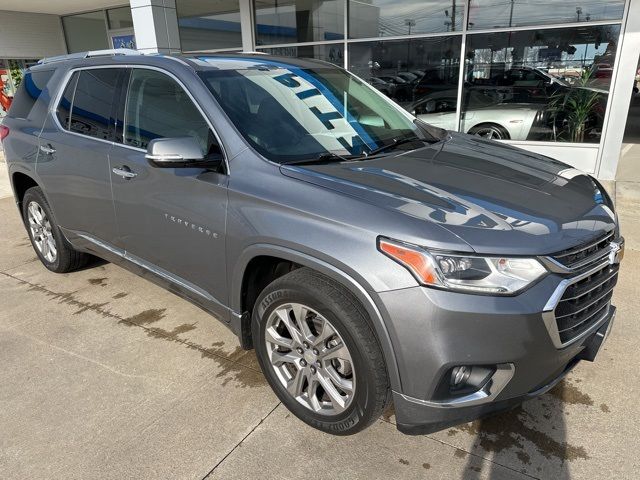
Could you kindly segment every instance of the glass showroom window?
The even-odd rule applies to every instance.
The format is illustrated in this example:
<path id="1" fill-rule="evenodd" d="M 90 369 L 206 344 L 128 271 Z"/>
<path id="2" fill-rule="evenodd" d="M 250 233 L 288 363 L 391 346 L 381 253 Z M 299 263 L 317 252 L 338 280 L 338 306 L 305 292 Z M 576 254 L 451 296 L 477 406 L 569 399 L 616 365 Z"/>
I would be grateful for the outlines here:
<path id="1" fill-rule="evenodd" d="M 435 33 L 462 30 L 464 5 L 464 0 L 434 0 L 426 2 L 422 0 L 404 0 L 400 2 L 396 0 L 349 0 L 349 38 L 385 37 L 426 33 Z"/>
<path id="2" fill-rule="evenodd" d="M 118 29 L 133 28 L 133 21 L 132 16 L 131 9 L 128 5 L 127 7 L 116 8 L 107 10 L 107 15 L 109 27 L 111 29 Z"/>
<path id="3" fill-rule="evenodd" d="M 313 45 L 303 46 L 290 46 L 261 49 L 261 51 L 271 55 L 302 58 L 311 58 L 330 62 L 343 68 L 344 62 L 343 56 L 344 48 L 344 43 L 338 43 L 336 44 Z"/>
<path id="4" fill-rule="evenodd" d="M 467 35 L 466 65 L 461 125 L 462 131 L 499 139 L 597 143 L 600 141 L 620 29 L 619 25 L 596 26 Z"/>
<path id="5" fill-rule="evenodd" d="M 63 26 L 67 47 L 69 53 L 80 52 L 90 50 L 109 49 L 104 10 L 62 17 Z"/>
<path id="6" fill-rule="evenodd" d="M 409 111 L 413 111 L 422 119 L 428 123 L 449 129 L 456 129 L 456 104 L 460 63 L 461 37 L 442 36 L 428 39 L 410 39 L 399 41 L 382 41 L 350 43 L 349 48 L 349 70 L 367 81 L 375 88 L 396 101 Z M 439 106 L 438 110 L 430 111 L 423 110 L 422 104 L 437 102 Z"/>
<path id="7" fill-rule="evenodd" d="M 255 0 L 256 33 L 256 45 L 264 45 L 339 40 L 344 38 L 344 15 L 345 5 L 344 0 Z"/>
<path id="8" fill-rule="evenodd" d="M 487 29 L 505 27 L 558 24 L 607 20 L 620 20 L 623 16 L 625 0 L 581 0 L 577 2 L 570 2 L 566 0 L 470 0 L 469 13 L 469 29 Z"/>
<path id="9" fill-rule="evenodd" d="M 200 0 L 176 0 L 176 5 L 178 21 L 178 25 L 182 51 L 200 51 L 216 49 L 241 48 L 242 42 L 239 2 L 238 0 L 222 0 L 214 2 L 204 2 Z"/>

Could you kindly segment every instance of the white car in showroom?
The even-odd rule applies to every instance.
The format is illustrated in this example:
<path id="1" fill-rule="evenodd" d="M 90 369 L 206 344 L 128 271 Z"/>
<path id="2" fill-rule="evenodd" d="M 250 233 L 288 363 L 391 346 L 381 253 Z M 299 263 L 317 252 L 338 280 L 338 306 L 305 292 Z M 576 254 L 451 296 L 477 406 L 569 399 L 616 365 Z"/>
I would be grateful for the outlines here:
<path id="1" fill-rule="evenodd" d="M 500 140 L 523 140 L 532 139 L 532 134 L 538 136 L 547 130 L 543 124 L 544 118 L 544 104 L 502 103 L 499 99 L 481 92 L 471 90 L 467 92 L 463 104 L 461 119 L 461 131 L 486 138 Z M 435 93 L 412 104 L 408 109 L 413 114 L 426 123 L 449 130 L 456 130 L 456 115 L 457 93 L 454 89 Z"/>

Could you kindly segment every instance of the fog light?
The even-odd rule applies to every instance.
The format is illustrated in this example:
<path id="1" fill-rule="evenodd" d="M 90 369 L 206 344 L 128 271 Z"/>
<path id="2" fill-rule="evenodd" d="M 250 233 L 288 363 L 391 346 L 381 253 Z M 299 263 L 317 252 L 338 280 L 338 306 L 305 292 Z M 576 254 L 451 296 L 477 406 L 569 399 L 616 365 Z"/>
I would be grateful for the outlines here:
<path id="1" fill-rule="evenodd" d="M 449 382 L 449 390 L 451 394 L 457 395 L 471 393 L 475 392 L 483 388 L 491 379 L 496 370 L 496 366 L 456 366 L 451 371 Z"/>
<path id="2" fill-rule="evenodd" d="M 458 366 L 454 367 L 451 374 L 450 383 L 451 390 L 453 390 L 463 387 L 470 375 L 471 371 L 470 367 L 464 366 Z"/>

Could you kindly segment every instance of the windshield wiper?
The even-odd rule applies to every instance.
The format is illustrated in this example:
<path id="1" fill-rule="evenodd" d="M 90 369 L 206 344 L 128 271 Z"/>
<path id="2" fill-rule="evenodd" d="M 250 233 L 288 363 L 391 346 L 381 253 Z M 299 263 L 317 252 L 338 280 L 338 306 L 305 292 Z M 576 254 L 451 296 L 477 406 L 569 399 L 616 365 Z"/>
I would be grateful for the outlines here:
<path id="1" fill-rule="evenodd" d="M 303 159 L 290 161 L 281 163 L 284 165 L 298 165 L 309 164 L 324 163 L 337 162 L 348 161 L 352 160 L 356 158 L 361 158 L 357 155 L 345 155 L 347 156 L 340 155 L 334 152 L 328 152 L 321 153 L 321 154 L 314 158 Z"/>
<path id="2" fill-rule="evenodd" d="M 398 146 L 404 144 L 414 142 L 425 142 L 416 136 L 411 137 L 397 137 L 393 138 L 391 142 L 366 152 L 365 158 Z"/>

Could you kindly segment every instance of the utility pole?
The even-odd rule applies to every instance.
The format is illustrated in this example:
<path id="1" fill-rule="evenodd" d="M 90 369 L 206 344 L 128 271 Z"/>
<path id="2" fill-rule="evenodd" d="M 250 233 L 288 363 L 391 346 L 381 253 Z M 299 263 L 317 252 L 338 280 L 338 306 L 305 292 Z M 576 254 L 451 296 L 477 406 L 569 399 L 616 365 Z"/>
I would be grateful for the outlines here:
<path id="1" fill-rule="evenodd" d="M 511 0 L 510 4 L 510 12 L 509 23 L 509 27 L 512 27 L 513 16 L 514 8 L 514 0 Z"/>
<path id="2" fill-rule="evenodd" d="M 456 0 L 452 0 L 452 4 L 451 21 L 451 31 L 455 31 L 455 27 L 456 7 Z"/>

